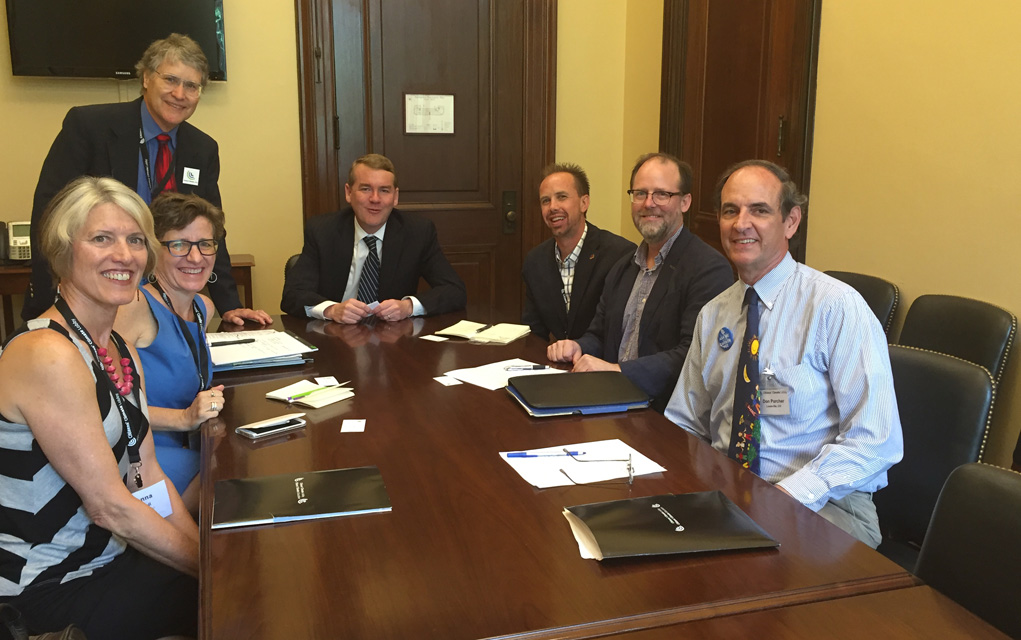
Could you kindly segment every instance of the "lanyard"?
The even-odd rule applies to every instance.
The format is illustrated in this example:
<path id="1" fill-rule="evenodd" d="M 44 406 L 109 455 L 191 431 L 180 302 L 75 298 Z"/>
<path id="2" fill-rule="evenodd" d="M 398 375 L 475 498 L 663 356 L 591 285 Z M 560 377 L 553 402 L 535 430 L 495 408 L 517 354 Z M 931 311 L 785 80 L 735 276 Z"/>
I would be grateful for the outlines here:
<path id="1" fill-rule="evenodd" d="M 206 378 L 208 365 L 207 363 L 208 353 L 207 349 L 198 347 L 185 320 L 177 313 L 169 297 L 159 283 L 154 279 L 150 282 L 158 292 L 169 309 L 175 316 L 191 352 L 198 371 L 200 391 L 208 389 L 208 382 Z M 197 299 L 193 297 L 192 306 L 199 328 L 199 336 L 204 340 L 205 332 L 205 323 L 201 305 Z"/>
<path id="2" fill-rule="evenodd" d="M 136 404 L 127 403 L 120 394 L 114 383 L 102 365 L 97 346 L 86 329 L 79 321 L 61 295 L 57 293 L 55 305 L 67 323 L 89 347 L 93 356 L 92 364 L 97 380 L 105 380 L 120 414 L 127 438 L 127 448 L 130 464 L 134 472 L 134 481 L 138 489 L 142 488 L 143 484 L 139 469 L 142 463 L 139 452 L 140 445 L 149 427 L 148 421 L 141 410 L 140 394 L 141 380 L 133 386 L 133 394 Z M 111 332 L 111 336 L 118 350 L 119 356 L 128 360 L 128 366 L 137 371 L 131 358 L 131 354 L 121 337 L 115 332 Z"/>
<path id="3" fill-rule="evenodd" d="M 171 155 L 168 170 L 159 184 L 154 186 L 150 163 L 150 158 L 147 146 L 141 126 L 139 129 L 139 138 L 140 152 L 142 156 L 144 169 L 150 192 L 150 199 L 154 199 L 163 190 L 170 178 L 175 172 L 176 150 Z"/>

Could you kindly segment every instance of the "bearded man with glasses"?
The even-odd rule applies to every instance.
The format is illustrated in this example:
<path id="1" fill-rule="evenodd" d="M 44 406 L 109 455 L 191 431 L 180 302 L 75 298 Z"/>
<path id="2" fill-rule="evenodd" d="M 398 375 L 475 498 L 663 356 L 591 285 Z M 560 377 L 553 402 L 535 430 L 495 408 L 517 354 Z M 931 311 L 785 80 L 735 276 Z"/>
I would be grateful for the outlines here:
<path id="1" fill-rule="evenodd" d="M 596 313 L 586 333 L 577 340 L 559 340 L 548 347 L 547 356 L 551 361 L 572 363 L 574 371 L 619 370 L 653 399 L 652 406 L 662 412 L 673 389 L 685 359 L 697 316 L 704 304 L 729 287 L 735 281 L 730 265 L 722 255 L 684 227 L 683 215 L 691 205 L 692 172 L 690 166 L 670 154 L 652 153 L 640 157 L 633 168 L 629 191 L 633 223 L 644 239 L 636 252 L 621 259 L 608 273 Z"/>
<path id="2" fill-rule="evenodd" d="M 141 97 L 131 102 L 74 107 L 69 110 L 43 164 L 34 197 L 32 216 L 32 240 L 35 247 L 43 211 L 53 196 L 70 181 L 82 175 L 113 177 L 136 191 L 147 204 L 163 191 L 198 195 L 220 209 L 222 205 L 218 184 L 220 166 L 216 141 L 186 121 L 194 112 L 209 78 L 207 59 L 196 42 L 185 35 L 172 34 L 151 44 L 136 65 L 136 73 L 141 83 Z M 246 318 L 267 325 L 272 319 L 264 312 L 243 308 L 231 272 L 230 258 L 225 241 L 220 239 L 208 292 L 224 321 L 241 325 Z M 33 252 L 31 281 L 21 314 L 26 321 L 37 316 L 53 303 L 54 287 L 47 262 L 38 252 Z"/>

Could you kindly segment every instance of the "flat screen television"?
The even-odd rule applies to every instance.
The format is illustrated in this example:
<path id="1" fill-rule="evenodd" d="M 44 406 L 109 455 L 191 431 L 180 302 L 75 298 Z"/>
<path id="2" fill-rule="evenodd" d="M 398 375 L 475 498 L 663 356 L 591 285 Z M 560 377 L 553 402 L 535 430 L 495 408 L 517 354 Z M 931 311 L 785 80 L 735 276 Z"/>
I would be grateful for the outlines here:
<path id="1" fill-rule="evenodd" d="M 175 32 L 189 35 L 201 46 L 209 62 L 211 80 L 226 80 L 226 67 L 222 0 L 6 0 L 7 18 L 13 75 L 23 76 L 106 77 L 127 79 L 135 76 L 134 66 L 151 42 Z"/>

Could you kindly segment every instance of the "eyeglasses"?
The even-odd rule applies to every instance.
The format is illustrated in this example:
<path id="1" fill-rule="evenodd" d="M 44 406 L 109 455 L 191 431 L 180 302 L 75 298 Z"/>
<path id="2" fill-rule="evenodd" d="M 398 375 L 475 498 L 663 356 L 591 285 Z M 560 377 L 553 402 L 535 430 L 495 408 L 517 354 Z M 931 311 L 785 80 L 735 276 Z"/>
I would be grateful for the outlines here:
<path id="1" fill-rule="evenodd" d="M 206 256 L 211 256 L 216 254 L 218 247 L 218 241 L 211 239 L 204 239 L 197 241 L 189 241 L 179 240 L 164 241 L 159 243 L 167 248 L 171 255 L 177 257 L 184 257 L 190 254 L 192 247 L 198 247 L 199 253 Z"/>
<path id="2" fill-rule="evenodd" d="M 175 90 L 179 87 L 183 86 L 186 95 L 193 97 L 198 96 L 202 91 L 202 85 L 191 81 L 185 80 L 177 76 L 170 74 L 165 74 L 158 71 L 153 72 L 162 79 L 171 89 Z"/>
<path id="3" fill-rule="evenodd" d="M 672 197 L 676 196 L 683 195 L 683 192 L 673 192 L 657 190 L 651 192 L 644 190 L 629 189 L 627 192 L 629 194 L 631 202 L 640 204 L 645 202 L 650 194 L 655 205 L 666 205 Z"/>
<path id="4" fill-rule="evenodd" d="M 598 481 L 594 482 L 580 482 L 571 477 L 568 470 L 561 468 L 560 471 L 573 485 L 584 486 L 623 485 L 632 486 L 634 478 L 634 471 L 631 454 L 627 459 L 583 459 L 578 457 L 572 452 L 565 447 L 562 451 L 575 462 L 584 463 L 596 462 L 597 463 L 626 463 L 626 471 L 627 475 L 626 479 Z"/>

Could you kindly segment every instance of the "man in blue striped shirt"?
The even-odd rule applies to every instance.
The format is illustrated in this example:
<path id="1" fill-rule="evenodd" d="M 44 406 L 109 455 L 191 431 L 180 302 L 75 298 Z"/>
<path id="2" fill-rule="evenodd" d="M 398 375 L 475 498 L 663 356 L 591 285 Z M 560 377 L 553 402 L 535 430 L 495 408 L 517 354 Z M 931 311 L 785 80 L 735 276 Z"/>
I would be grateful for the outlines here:
<path id="1" fill-rule="evenodd" d="M 732 443 L 735 389 L 739 376 L 749 379 L 737 368 L 747 321 L 746 290 L 753 287 L 759 310 L 758 332 L 753 343 L 759 372 L 756 402 L 752 403 L 759 422 L 750 441 L 759 475 L 874 549 L 882 541 L 871 493 L 887 485 L 887 470 L 903 457 L 902 436 L 885 334 L 873 313 L 855 289 L 793 260 L 788 251 L 789 241 L 800 225 L 802 207 L 806 201 L 783 168 L 766 161 L 752 160 L 733 165 L 719 180 L 716 190 L 722 246 L 737 269 L 740 280 L 706 305 L 700 313 L 686 361 L 665 413 L 670 420 L 711 443 L 714 448 L 733 457 L 736 443 Z"/>

